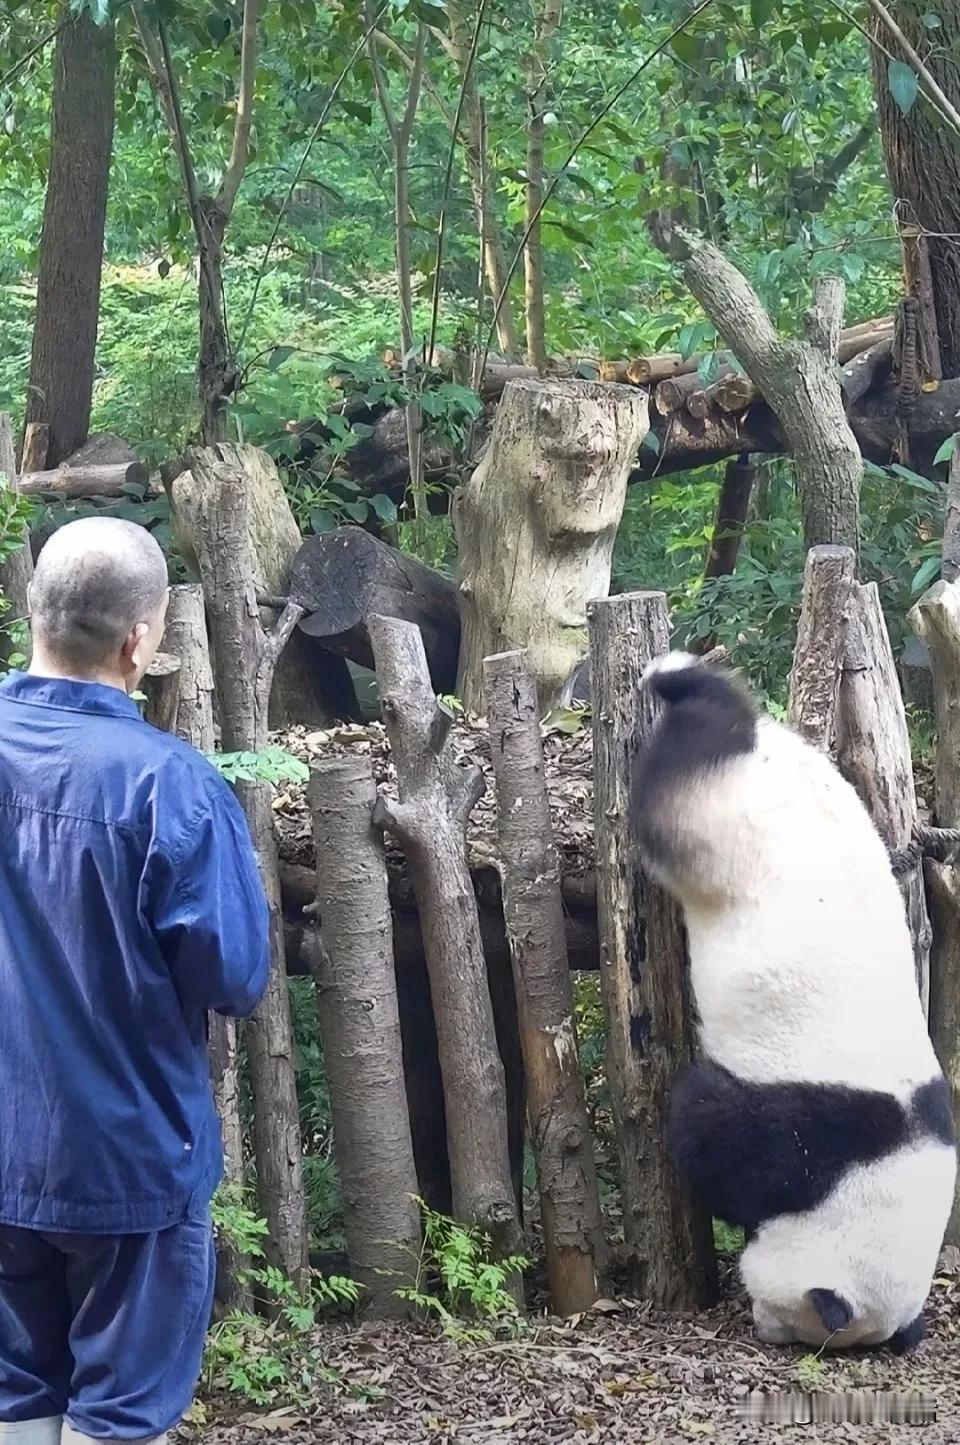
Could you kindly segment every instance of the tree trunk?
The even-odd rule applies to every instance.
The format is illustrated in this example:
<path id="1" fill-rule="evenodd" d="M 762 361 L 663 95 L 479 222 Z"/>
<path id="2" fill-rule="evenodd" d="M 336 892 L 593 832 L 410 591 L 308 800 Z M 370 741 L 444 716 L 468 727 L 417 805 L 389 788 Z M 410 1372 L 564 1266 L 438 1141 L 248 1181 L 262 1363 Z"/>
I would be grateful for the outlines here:
<path id="1" fill-rule="evenodd" d="M 680 910 L 664 892 L 638 871 L 638 800 L 631 795 L 635 759 L 656 722 L 656 700 L 639 686 L 646 663 L 669 650 L 669 617 L 664 593 L 635 593 L 592 603 L 589 610 L 594 706 L 594 806 L 601 979 L 608 1025 L 607 1068 L 620 1160 L 624 1231 L 635 1288 L 658 1308 L 698 1309 L 716 1296 L 716 1267 L 709 1214 L 686 1197 L 664 1148 L 670 1092 L 676 1077 L 694 1056 L 694 1013 L 688 994 L 688 968 Z"/>
<path id="2" fill-rule="evenodd" d="M 373 656 L 367 629 L 368 620 L 374 616 L 392 617 L 417 624 L 421 632 L 435 691 L 444 695 L 455 691 L 460 641 L 459 594 L 454 584 L 413 557 L 391 548 L 361 528 L 350 526 L 305 540 L 294 561 L 289 580 L 289 594 L 305 611 L 299 629 L 331 651 L 367 668 L 373 668 Z"/>
<path id="3" fill-rule="evenodd" d="M 603 1269 L 606 1253 L 597 1187 L 592 1138 L 579 1066 L 573 993 L 567 954 L 558 862 L 543 774 L 544 763 L 536 685 L 522 652 L 486 658 L 485 675 L 491 749 L 497 784 L 497 809 L 505 920 L 513 967 L 528 1094 L 528 1115 L 539 1180 L 543 1230 L 553 1313 L 564 1317 L 589 1309 L 597 1298 L 597 1272 Z"/>
<path id="4" fill-rule="evenodd" d="M 905 116 L 891 95 L 888 80 L 888 53 L 902 61 L 906 58 L 897 42 L 879 20 L 875 31 L 881 47 L 873 47 L 875 85 L 886 163 L 900 224 L 907 231 L 905 255 L 908 290 L 924 305 L 923 266 L 928 266 L 943 376 L 960 376 L 960 255 L 955 238 L 960 231 L 960 143 L 954 131 L 922 94 Z M 950 4 L 936 9 L 937 29 L 929 30 L 923 22 L 931 7 L 922 0 L 898 0 L 895 19 L 910 42 L 924 55 L 926 66 L 954 105 L 960 109 L 960 70 L 955 62 L 960 36 L 960 12 Z M 920 227 L 926 258 L 919 254 L 913 237 Z"/>
<path id="5" fill-rule="evenodd" d="M 46 467 L 47 457 L 49 449 L 49 428 L 46 423 L 31 422 L 25 428 L 21 459 L 21 471 L 25 473 L 43 471 Z"/>
<path id="6" fill-rule="evenodd" d="M 192 537 L 203 580 L 209 619 L 224 751 L 264 751 L 268 742 L 268 707 L 275 665 L 300 615 L 299 609 L 289 605 L 273 633 L 265 634 L 259 620 L 255 575 L 264 560 L 254 554 L 252 513 L 261 498 L 244 463 L 251 459 L 236 449 L 224 447 L 191 452 L 191 496 L 196 506 Z M 258 856 L 271 914 L 271 971 L 268 991 L 246 1030 L 254 1107 L 254 1140 L 260 1204 L 269 1226 L 268 1254 L 271 1261 L 300 1287 L 307 1267 L 307 1229 L 301 1162 L 301 1137 L 294 1068 L 290 1005 L 286 980 L 278 866 L 270 786 L 262 782 L 236 785 Z"/>
<path id="7" fill-rule="evenodd" d="M 202 588 L 195 584 L 183 584 L 171 588 L 163 643 L 165 651 L 178 662 L 176 715 L 168 728 L 201 753 L 211 753 L 215 745 L 212 704 L 213 681 L 206 628 Z M 223 1144 L 227 1185 L 241 1199 L 245 1182 L 242 1123 L 240 1109 L 240 1066 L 237 1022 L 217 1014 L 210 1014 L 207 1020 L 210 1067 Z M 253 1309 L 252 1292 L 239 1278 L 249 1262 L 221 1241 L 217 1245 L 217 1299 L 221 1308 Z"/>
<path id="8" fill-rule="evenodd" d="M 908 616 L 916 635 L 927 645 L 931 665 L 937 733 L 934 810 L 934 822 L 942 828 L 960 827 L 960 582 L 940 580 L 920 600 Z M 924 865 L 933 932 L 930 960 L 930 992 L 929 1015 L 931 1036 L 950 1088 L 955 1117 L 960 1117 L 960 870 L 955 859 L 947 863 L 928 858 Z M 946 1242 L 960 1246 L 960 1184 L 958 1180 Z"/>
<path id="9" fill-rule="evenodd" d="M 177 735 L 204 754 L 212 752 L 215 745 L 213 710 L 213 679 L 207 634 L 203 592 L 200 584 L 180 584 L 171 588 L 163 643 L 164 650 L 178 658 L 180 663 L 179 688 L 176 728 Z"/>
<path id="10" fill-rule="evenodd" d="M 55 466 L 85 440 L 90 422 L 108 184 L 113 139 L 116 62 L 114 24 L 97 25 L 87 12 L 75 18 L 68 17 L 58 33 L 54 55 L 53 109 L 50 155 L 40 254 L 36 313 L 26 409 L 26 423 L 41 421 L 49 425 L 47 466 Z"/>
<path id="11" fill-rule="evenodd" d="M 252 569 L 251 578 L 257 597 L 279 598 L 287 596 L 291 569 L 303 542 L 274 463 L 266 453 L 251 446 L 236 446 L 226 443 L 215 450 L 223 466 L 245 476 L 251 499 L 243 514 Z M 270 726 L 276 728 L 294 723 L 323 726 L 340 717 L 356 716 L 356 701 L 345 662 L 329 654 L 319 667 L 316 648 L 296 632 L 280 660 L 270 703 Z M 189 470 L 183 471 L 170 485 L 173 531 L 179 552 L 189 568 L 198 576 L 195 535 L 204 522 L 202 511 L 206 497 Z M 260 615 L 265 624 L 275 614 L 265 607 Z"/>
<path id="12" fill-rule="evenodd" d="M 806 557 L 802 605 L 790 678 L 788 721 L 811 745 L 826 753 L 833 743 L 841 672 L 843 666 L 847 607 L 856 571 L 856 558 L 852 549 L 824 545 L 811 548 Z"/>
<path id="13" fill-rule="evenodd" d="M 180 659 L 171 653 L 158 652 L 144 675 L 142 689 L 145 695 L 144 718 L 153 726 L 162 731 L 173 733 L 177 731 L 177 718 L 180 688 Z"/>
<path id="14" fill-rule="evenodd" d="M 960 575 L 960 434 L 956 434 L 953 454 L 951 458 L 945 505 L 945 515 L 942 554 L 941 577 L 947 581 L 955 581 Z"/>
<path id="15" fill-rule="evenodd" d="M 332 1112 L 335 1150 L 344 1208 L 344 1230 L 353 1274 L 365 1288 L 361 1306 L 378 1318 L 406 1315 L 410 1306 L 395 1294 L 398 1287 L 417 1283 L 421 1225 L 416 1201 L 417 1188 L 404 1079 L 383 838 L 370 822 L 378 793 L 369 757 L 328 759 L 313 768 L 309 796 L 317 854 L 317 901 L 322 919 L 322 947 L 315 976 L 321 1037 Z"/>
<path id="16" fill-rule="evenodd" d="M 756 475 L 756 467 L 747 459 L 741 458 L 727 464 L 718 497 L 713 530 L 705 568 L 705 577 L 712 578 L 734 574 L 740 546 L 748 515 L 750 498 Z"/>
<path id="17" fill-rule="evenodd" d="M 536 678 L 541 707 L 548 711 L 573 668 L 587 651 L 586 605 L 609 591 L 612 551 L 623 508 L 630 465 L 648 428 L 647 396 L 633 388 L 573 382 L 512 382 L 503 394 L 488 450 L 457 499 L 454 520 L 459 546 L 463 630 L 458 693 L 468 712 L 482 708 L 483 658 L 501 651 L 526 648 Z"/>
<path id="18" fill-rule="evenodd" d="M 863 465 L 859 447 L 846 416 L 836 370 L 842 316 L 843 286 L 837 277 L 821 276 L 814 282 L 814 304 L 807 316 L 807 341 L 786 340 L 778 334 L 750 284 L 716 247 L 680 233 L 660 238 L 664 248 L 681 261 L 687 284 L 778 418 L 793 457 L 807 547 L 825 543 L 859 547 L 859 497 Z"/>
<path id="19" fill-rule="evenodd" d="M 551 54 L 562 16 L 562 0 L 542 0 L 542 6 L 534 15 L 535 34 L 533 46 L 526 65 L 528 122 L 525 209 L 526 236 L 525 251 L 525 282 L 527 363 L 542 373 L 547 366 L 543 254 L 540 213 L 543 201 L 545 126 Z"/>
<path id="20" fill-rule="evenodd" d="M 494 206 L 494 192 L 485 162 L 484 129 L 480 92 L 476 77 L 476 60 L 468 74 L 468 62 L 472 39 L 474 12 L 460 0 L 452 0 L 447 6 L 449 21 L 449 51 L 455 63 L 463 93 L 464 156 L 470 183 L 486 281 L 495 305 L 504 297 L 497 320 L 498 345 L 508 359 L 516 358 L 519 350 L 510 297 L 505 294 L 508 268 Z"/>
<path id="21" fill-rule="evenodd" d="M 10 623 L 29 619 L 28 589 L 33 575 L 33 562 L 28 531 L 23 538 L 23 544 L 4 561 L 0 562 L 0 596 L 9 606 L 0 619 L 5 627 Z M 9 414 L 0 411 L 0 486 L 5 482 L 12 490 L 18 490 L 12 423 Z M 6 663 L 18 649 L 5 631 L 0 636 L 0 664 Z"/>
<path id="22" fill-rule="evenodd" d="M 853 583 L 849 595 L 844 657 L 836 722 L 837 756 L 840 769 L 857 790 L 889 850 L 900 851 L 909 846 L 918 817 L 908 730 L 898 678 L 876 585 Z M 928 1008 L 931 934 L 924 893 L 922 869 L 919 864 L 899 881 L 914 944 L 917 982 L 925 1014 Z"/>
<path id="23" fill-rule="evenodd" d="M 477 910 L 470 879 L 465 838 L 467 818 L 484 790 L 482 774 L 474 767 L 462 768 L 445 745 L 452 719 L 437 706 L 419 633 L 411 624 L 377 617 L 368 625 L 375 654 L 383 711 L 398 781 L 399 803 L 381 797 L 375 816 L 403 845 L 420 913 L 443 1079 L 455 1217 L 487 1230 L 500 1257 L 520 1252 L 521 1234 L 510 1172 L 504 1068 L 498 1051 Z M 518 1298 L 522 1302 L 522 1281 L 515 1281 Z"/>
<path id="24" fill-rule="evenodd" d="M 226 442 L 226 422 L 228 399 L 235 387 L 235 369 L 232 361 L 223 308 L 223 247 L 227 218 L 212 198 L 206 197 L 199 203 L 203 219 L 202 238 L 199 242 L 199 297 L 200 339 L 198 363 L 198 377 L 201 408 L 201 436 L 206 447 Z"/>

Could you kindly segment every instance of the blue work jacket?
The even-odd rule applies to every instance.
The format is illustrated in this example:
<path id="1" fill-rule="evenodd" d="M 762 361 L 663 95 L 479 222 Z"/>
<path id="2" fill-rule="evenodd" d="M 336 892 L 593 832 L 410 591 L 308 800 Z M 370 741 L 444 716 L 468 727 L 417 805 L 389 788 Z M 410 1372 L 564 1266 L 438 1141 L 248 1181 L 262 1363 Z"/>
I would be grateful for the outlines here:
<path id="1" fill-rule="evenodd" d="M 206 1010 L 243 1017 L 254 1009 L 266 987 L 269 963 L 268 910 L 244 816 L 226 783 L 200 753 L 143 722 L 135 702 L 112 687 L 10 673 L 0 686 L 0 1222 L 28 1228 L 103 1234 L 152 1232 L 205 1214 L 223 1171 L 222 1148 L 207 1055 Z"/>

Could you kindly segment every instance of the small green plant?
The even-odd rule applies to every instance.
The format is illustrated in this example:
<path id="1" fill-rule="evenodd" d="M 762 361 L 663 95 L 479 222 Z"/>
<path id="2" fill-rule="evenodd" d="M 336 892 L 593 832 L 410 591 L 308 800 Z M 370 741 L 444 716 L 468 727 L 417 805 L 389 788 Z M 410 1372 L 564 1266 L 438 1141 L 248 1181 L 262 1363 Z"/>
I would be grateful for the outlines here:
<path id="1" fill-rule="evenodd" d="M 489 1238 L 482 1229 L 468 1227 L 430 1209 L 422 1199 L 418 1199 L 423 1223 L 423 1241 L 418 1266 L 416 1285 L 399 1287 L 396 1294 L 438 1319 L 444 1336 L 458 1343 L 488 1343 L 498 1331 L 522 1328 L 522 1317 L 508 1286 L 509 1278 L 530 1268 L 530 1261 L 522 1254 L 499 1259 L 492 1258 Z M 464 1324 L 465 1317 L 478 1319 L 478 1325 Z"/>
<path id="2" fill-rule="evenodd" d="M 309 767 L 280 746 L 272 746 L 261 752 L 210 753 L 205 755 L 228 782 L 267 782 L 274 785 L 290 782 L 304 783 L 309 777 Z"/>
<path id="3" fill-rule="evenodd" d="M 713 1233 L 715 1249 L 719 1255 L 735 1256 L 741 1252 L 744 1246 L 744 1234 L 742 1229 L 733 1227 L 718 1219 L 713 1220 Z"/>
<path id="4" fill-rule="evenodd" d="M 332 1305 L 354 1305 L 359 1299 L 360 1285 L 342 1276 L 324 1277 L 313 1271 L 304 1294 L 279 1270 L 264 1262 L 263 1242 L 268 1226 L 250 1209 L 241 1192 L 229 1186 L 219 1191 L 212 1209 L 217 1236 L 251 1264 L 238 1275 L 269 1307 L 269 1319 L 244 1310 L 233 1310 L 209 1331 L 204 1366 L 204 1382 L 207 1392 L 228 1391 L 261 1406 L 306 1403 L 318 1380 L 336 1384 L 339 1378 L 325 1367 L 310 1339 L 321 1307 Z"/>
<path id="5" fill-rule="evenodd" d="M 825 1372 L 824 1363 L 819 1355 L 806 1354 L 798 1360 L 795 1370 L 795 1379 L 797 1384 L 808 1390 L 816 1390 L 822 1388 Z"/>

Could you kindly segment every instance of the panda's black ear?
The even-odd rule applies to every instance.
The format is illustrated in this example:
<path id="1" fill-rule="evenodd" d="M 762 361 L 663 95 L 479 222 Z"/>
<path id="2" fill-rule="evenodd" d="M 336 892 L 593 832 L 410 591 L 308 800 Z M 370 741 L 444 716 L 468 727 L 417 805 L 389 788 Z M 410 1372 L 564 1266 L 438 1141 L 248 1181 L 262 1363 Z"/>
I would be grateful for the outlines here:
<path id="1" fill-rule="evenodd" d="M 808 1291 L 808 1296 L 825 1329 L 831 1334 L 835 1333 L 847 1327 L 853 1319 L 853 1309 L 844 1297 L 832 1289 L 822 1288 L 815 1288 Z"/>
<path id="2" fill-rule="evenodd" d="M 890 1338 L 888 1342 L 889 1347 L 894 1354 L 902 1355 L 914 1349 L 921 1343 L 925 1336 L 925 1324 L 922 1312 L 909 1324 L 896 1331 Z"/>

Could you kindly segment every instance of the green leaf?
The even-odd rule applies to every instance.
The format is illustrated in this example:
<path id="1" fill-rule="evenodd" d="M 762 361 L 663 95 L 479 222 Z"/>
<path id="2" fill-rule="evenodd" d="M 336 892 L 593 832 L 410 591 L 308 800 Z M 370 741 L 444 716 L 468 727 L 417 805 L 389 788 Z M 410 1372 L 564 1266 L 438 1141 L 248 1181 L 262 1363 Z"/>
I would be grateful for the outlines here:
<path id="1" fill-rule="evenodd" d="M 912 595 L 916 596 L 927 588 L 939 574 L 941 566 L 941 558 L 937 556 L 927 557 L 914 576 L 911 587 Z"/>
<path id="2" fill-rule="evenodd" d="M 316 508 L 310 512 L 310 525 L 314 533 L 319 535 L 334 530 L 338 524 L 334 515 L 328 508 Z"/>
<path id="3" fill-rule="evenodd" d="M 721 367 L 720 356 L 715 350 L 705 354 L 697 370 L 698 379 L 705 386 L 710 385 L 716 378 Z"/>
<path id="4" fill-rule="evenodd" d="M 929 30 L 939 29 L 942 25 L 942 20 L 940 16 L 933 12 L 926 12 L 922 18 L 922 22 L 925 28 Z"/>
<path id="5" fill-rule="evenodd" d="M 752 23 L 757 29 L 761 29 L 771 17 L 776 8 L 776 0 L 751 0 L 750 9 Z"/>
<path id="6" fill-rule="evenodd" d="M 370 105 L 359 102 L 346 100 L 341 103 L 343 111 L 366 126 L 372 124 L 372 109 Z"/>
<path id="7" fill-rule="evenodd" d="M 398 513 L 396 504 L 390 497 L 384 494 L 376 494 L 370 500 L 370 505 L 380 520 L 389 525 L 396 522 Z"/>
<path id="8" fill-rule="evenodd" d="M 584 232 L 567 223 L 554 220 L 548 220 L 544 224 L 553 226 L 577 245 L 592 248 L 593 242 Z"/>
<path id="9" fill-rule="evenodd" d="M 954 457 L 957 439 L 957 433 L 947 438 L 943 443 L 937 452 L 933 460 L 934 465 L 949 461 Z"/>
<path id="10" fill-rule="evenodd" d="M 699 64 L 702 56 L 702 42 L 685 32 L 681 32 L 672 39 L 671 46 L 678 58 L 688 64 Z"/>
<path id="11" fill-rule="evenodd" d="M 919 89 L 919 80 L 917 74 L 911 66 L 900 60 L 890 60 L 888 67 L 888 84 L 890 93 L 896 104 L 904 115 L 908 114 L 917 100 Z"/>
<path id="12" fill-rule="evenodd" d="M 274 347 L 270 354 L 268 362 L 268 370 L 273 371 L 277 371 L 289 357 L 295 353 L 296 348 L 288 345 Z"/>
<path id="13" fill-rule="evenodd" d="M 360 525 L 367 519 L 369 508 L 368 504 L 366 500 L 354 502 L 344 502 L 342 508 L 343 512 Z"/>
<path id="14" fill-rule="evenodd" d="M 840 267 L 845 280 L 851 284 L 856 284 L 863 276 L 866 264 L 864 258 L 856 254 L 846 253 L 840 257 Z"/>
<path id="15" fill-rule="evenodd" d="M 659 454 L 661 447 L 659 436 L 652 429 L 646 433 L 641 446 L 651 451 L 655 454 Z"/>
<path id="16" fill-rule="evenodd" d="M 819 50 L 821 42 L 821 28 L 819 23 L 804 30 L 801 35 L 801 39 L 804 50 L 809 58 L 814 58 Z"/>

